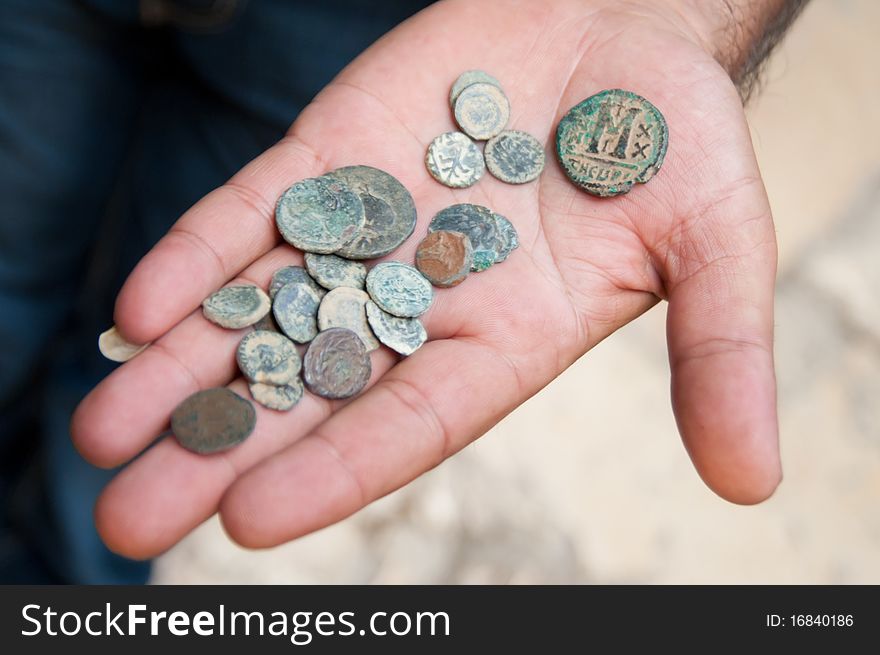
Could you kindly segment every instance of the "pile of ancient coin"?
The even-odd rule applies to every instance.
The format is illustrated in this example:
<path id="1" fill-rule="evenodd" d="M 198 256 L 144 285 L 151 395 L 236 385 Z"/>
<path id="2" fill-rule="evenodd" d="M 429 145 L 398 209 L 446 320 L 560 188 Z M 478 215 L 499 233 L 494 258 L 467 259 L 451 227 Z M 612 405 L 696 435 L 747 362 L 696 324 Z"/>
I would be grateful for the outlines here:
<path id="1" fill-rule="evenodd" d="M 510 104 L 498 80 L 484 71 L 471 70 L 461 74 L 452 87 L 449 98 L 455 120 L 461 130 L 444 133 L 435 138 L 429 146 L 426 155 L 426 165 L 431 175 L 442 184 L 454 188 L 468 187 L 476 183 L 483 175 L 486 168 L 499 180 L 513 184 L 522 184 L 536 179 L 543 170 L 545 162 L 543 147 L 536 138 L 525 132 L 505 129 L 510 116 Z M 475 141 L 488 141 L 482 153 Z"/>

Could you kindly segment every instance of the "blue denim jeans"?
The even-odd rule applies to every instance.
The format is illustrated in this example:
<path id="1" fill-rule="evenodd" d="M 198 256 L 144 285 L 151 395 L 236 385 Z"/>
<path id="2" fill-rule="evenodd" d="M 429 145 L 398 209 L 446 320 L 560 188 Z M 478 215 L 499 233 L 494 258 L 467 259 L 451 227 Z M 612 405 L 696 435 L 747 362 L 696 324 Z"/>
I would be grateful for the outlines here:
<path id="1" fill-rule="evenodd" d="M 112 474 L 87 465 L 72 448 L 67 428 L 75 404 L 114 366 L 98 355 L 95 338 L 111 324 L 114 296 L 135 263 L 189 206 L 282 136 L 303 106 L 347 63 L 383 33 L 429 2 L 422 0 L 5 0 L 0 5 L 0 583 L 135 583 L 147 580 L 149 563 L 128 561 L 106 550 L 95 531 L 91 513 L 95 498 Z"/>

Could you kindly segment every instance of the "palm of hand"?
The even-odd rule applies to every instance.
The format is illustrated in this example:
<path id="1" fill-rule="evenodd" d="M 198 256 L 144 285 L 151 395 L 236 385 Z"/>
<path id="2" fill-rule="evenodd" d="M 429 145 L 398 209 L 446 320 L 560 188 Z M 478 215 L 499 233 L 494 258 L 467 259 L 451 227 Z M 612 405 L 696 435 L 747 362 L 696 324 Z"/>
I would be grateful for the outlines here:
<path id="1" fill-rule="evenodd" d="M 756 502 L 770 493 L 778 481 L 771 337 L 775 245 L 771 219 L 738 98 L 729 80 L 714 60 L 662 17 L 611 10 L 589 12 L 582 3 L 499 2 L 491 3 L 441 2 L 390 33 L 343 72 L 298 119 L 286 138 L 189 211 L 133 273 L 117 304 L 117 324 L 134 341 L 158 340 L 148 350 L 113 373 L 83 402 L 74 419 L 74 439 L 86 458 L 107 467 L 128 462 L 161 433 L 175 404 L 197 389 L 229 383 L 237 374 L 232 356 L 239 334 L 214 327 L 199 314 L 198 302 L 235 275 L 265 287 L 276 268 L 301 261 L 299 253 L 279 242 L 272 211 L 274 200 L 292 182 L 343 165 L 365 163 L 390 171 L 412 191 L 420 216 L 415 235 L 390 257 L 409 262 L 431 216 L 449 203 L 476 202 L 508 216 L 518 229 L 522 246 L 507 261 L 439 294 L 424 320 L 432 341 L 398 365 L 388 351 L 374 354 L 372 389 L 346 405 L 307 395 L 289 415 L 258 408 L 257 430 L 244 444 L 224 454 L 200 458 L 166 437 L 125 469 L 104 492 L 97 509 L 97 525 L 112 549 L 143 558 L 162 552 L 219 509 L 230 534 L 244 545 L 263 546 L 283 542 L 338 520 L 422 473 L 476 438 L 606 336 L 664 298 L 670 299 L 669 330 L 674 405 L 682 434 L 703 478 L 732 501 Z M 510 128 L 528 131 L 552 147 L 556 123 L 569 107 L 604 88 L 628 88 L 650 99 L 666 115 L 671 145 L 662 171 L 650 183 L 616 199 L 596 199 L 573 187 L 552 158 L 538 183 L 510 187 L 488 176 L 470 189 L 453 191 L 434 182 L 421 165 L 427 145 L 436 134 L 454 129 L 446 102 L 448 86 L 462 70 L 480 67 L 498 76 L 512 104 Z M 240 378 L 230 385 L 243 396 L 248 393 Z"/>

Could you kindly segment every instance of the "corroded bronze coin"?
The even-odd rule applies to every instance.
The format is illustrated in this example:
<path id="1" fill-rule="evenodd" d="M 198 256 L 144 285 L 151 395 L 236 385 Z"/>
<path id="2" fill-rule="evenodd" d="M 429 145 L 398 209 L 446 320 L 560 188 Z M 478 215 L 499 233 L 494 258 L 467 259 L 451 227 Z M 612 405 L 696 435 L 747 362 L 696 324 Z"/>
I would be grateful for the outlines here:
<path id="1" fill-rule="evenodd" d="M 317 333 L 317 313 L 321 298 L 307 283 L 293 282 L 282 287 L 276 294 L 273 306 L 273 314 L 278 325 L 283 333 L 298 343 L 305 343 L 311 340 Z"/>
<path id="2" fill-rule="evenodd" d="M 327 177 L 305 179 L 296 183 L 283 193 L 276 206 L 276 223 L 284 240 L 305 252 L 332 253 L 351 240 L 364 224 L 365 220 L 364 206 L 359 195 L 347 187 L 343 182 Z"/>
<path id="3" fill-rule="evenodd" d="M 495 78 L 486 72 L 479 70 L 469 70 L 461 74 L 452 86 L 449 98 L 450 106 L 454 108 L 455 102 L 462 91 L 469 86 L 478 83 L 486 83 L 501 88 L 500 82 Z"/>
<path id="4" fill-rule="evenodd" d="M 433 291 L 430 282 L 415 268 L 401 262 L 385 262 L 377 265 L 370 270 L 366 280 L 366 288 L 371 299 L 383 310 L 393 315 L 406 318 L 419 316 L 427 311 L 433 299 Z"/>
<path id="5" fill-rule="evenodd" d="M 289 384 L 283 385 L 274 385 L 262 383 L 249 383 L 249 389 L 252 396 L 258 403 L 268 408 L 279 411 L 285 411 L 289 410 L 297 404 L 303 395 L 303 386 L 301 380 L 297 377 L 292 380 Z"/>
<path id="6" fill-rule="evenodd" d="M 269 312 L 261 319 L 250 327 L 254 330 L 264 330 L 276 332 L 281 332 L 280 328 L 275 321 L 273 313 Z"/>
<path id="7" fill-rule="evenodd" d="M 303 376 L 306 386 L 314 393 L 327 399 L 339 399 L 351 397 L 364 389 L 371 375 L 371 362 L 361 338 L 350 330 L 342 328 L 330 328 L 323 331 L 311 342 L 304 358 Z"/>
<path id="8" fill-rule="evenodd" d="M 254 331 L 243 337 L 236 352 L 236 360 L 241 371 L 249 381 L 277 385 L 289 385 L 301 370 L 301 362 L 294 343 L 280 333 L 268 331 Z"/>
<path id="9" fill-rule="evenodd" d="M 341 180 L 352 190 L 359 194 L 365 209 L 365 223 L 352 239 L 337 250 L 336 254 L 349 259 L 369 259 L 379 257 L 390 253 L 406 240 L 413 232 L 417 218 L 416 206 L 410 193 L 396 178 L 382 170 L 369 166 L 359 165 L 340 168 L 330 172 L 327 176 Z"/>
<path id="10" fill-rule="evenodd" d="M 515 228 L 507 218 L 500 214 L 492 212 L 497 226 L 498 231 L 502 238 L 502 246 L 496 254 L 496 263 L 506 260 L 512 251 L 519 247 L 519 241 L 518 234 Z"/>
<path id="11" fill-rule="evenodd" d="M 326 293 L 325 289 L 316 283 L 314 279 L 309 274 L 306 269 L 300 266 L 287 266 L 277 270 L 273 275 L 269 287 L 269 295 L 272 300 L 280 288 L 292 282 L 301 282 L 310 286 L 321 298 Z"/>
<path id="12" fill-rule="evenodd" d="M 506 127 L 510 114 L 509 102 L 503 91 L 496 85 L 484 83 L 476 83 L 467 87 L 460 93 L 455 102 L 454 111 L 456 121 L 463 132 L 475 140 L 485 140 L 490 139 L 498 134 Z"/>
<path id="13" fill-rule="evenodd" d="M 367 272 L 365 267 L 362 263 L 351 261 L 335 255 L 323 255 L 307 253 L 304 258 L 307 269 L 311 276 L 324 288 L 331 289 L 342 286 L 363 289 Z"/>
<path id="14" fill-rule="evenodd" d="M 464 233 L 440 230 L 428 234 L 418 247 L 415 258 L 416 268 L 436 287 L 449 287 L 456 286 L 464 280 L 470 271 L 473 261 L 473 251 L 469 238 Z"/>
<path id="15" fill-rule="evenodd" d="M 484 157 L 487 168 L 494 176 L 502 181 L 512 184 L 520 184 L 529 182 L 537 178 L 543 170 L 545 163 L 545 157 L 543 147 L 537 139 L 526 132 L 511 130 L 502 132 L 488 141 L 484 151 Z"/>
<path id="16" fill-rule="evenodd" d="M 473 262 L 471 270 L 476 271 L 482 271 L 494 264 L 497 259 L 498 253 L 504 248 L 504 237 L 500 233 L 492 211 L 485 207 L 478 205 L 466 203 L 453 205 L 442 210 L 433 218 L 428 228 L 429 233 L 441 230 L 463 233 L 469 237 L 473 250 Z"/>
<path id="17" fill-rule="evenodd" d="M 254 324 L 266 315 L 271 307 L 271 302 L 268 296 L 258 287 L 251 285 L 242 285 L 225 287 L 219 290 L 203 301 L 202 305 L 204 317 L 222 327 L 232 329 L 240 329 Z"/>
<path id="18" fill-rule="evenodd" d="M 475 184 L 482 176 L 485 170 L 485 165 L 482 153 L 476 145 L 467 135 L 460 132 L 449 132 L 440 135 L 434 139 L 428 148 L 426 158 L 426 165 L 429 172 L 438 182 L 453 188 L 464 188 Z"/>
<path id="19" fill-rule="evenodd" d="M 418 318 L 403 318 L 391 315 L 383 310 L 373 302 L 369 301 L 366 306 L 366 311 L 369 323 L 374 333 L 381 343 L 402 355 L 407 356 L 416 351 L 427 339 L 427 332 Z"/>
<path id="20" fill-rule="evenodd" d="M 147 348 L 149 344 L 140 345 L 132 344 L 123 339 L 115 325 L 99 335 L 98 344 L 99 350 L 104 357 L 112 361 L 122 363 L 131 359 Z"/>
<path id="21" fill-rule="evenodd" d="M 346 287 L 338 287 L 328 292 L 322 301 L 318 310 L 318 326 L 321 331 L 336 327 L 344 328 L 357 334 L 363 342 L 364 346 L 368 352 L 378 349 L 380 345 L 373 334 L 367 321 L 365 306 L 370 299 L 365 291 Z"/>
<path id="22" fill-rule="evenodd" d="M 253 431 L 256 420 L 256 413 L 253 404 L 226 388 L 212 388 L 195 393 L 182 402 L 174 411 L 171 418 L 171 429 L 178 441 L 184 448 L 198 453 L 205 454 L 223 451 L 244 441 Z"/>
<path id="23" fill-rule="evenodd" d="M 668 131 L 665 119 L 657 108 L 644 98 L 629 91 L 614 89 L 603 91 L 588 98 L 574 107 L 562 118 L 557 129 L 556 144 L 558 158 L 567 176 L 577 185 L 591 194 L 606 197 L 628 192 L 635 183 L 646 183 L 661 167 L 668 146 Z"/>

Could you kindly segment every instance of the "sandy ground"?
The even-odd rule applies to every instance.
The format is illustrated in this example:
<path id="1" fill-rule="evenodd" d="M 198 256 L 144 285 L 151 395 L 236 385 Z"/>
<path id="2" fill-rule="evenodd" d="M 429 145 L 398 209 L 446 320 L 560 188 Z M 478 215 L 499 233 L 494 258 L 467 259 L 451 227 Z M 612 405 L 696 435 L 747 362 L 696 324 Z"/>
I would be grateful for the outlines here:
<path id="1" fill-rule="evenodd" d="M 213 519 L 156 562 L 156 583 L 624 583 L 879 583 L 880 575 L 880 256 L 880 87 L 878 83 L 880 4 L 872 0 L 814 1 L 770 63 L 764 91 L 749 110 L 750 125 L 777 223 L 780 252 L 776 338 L 784 482 L 772 499 L 757 507 L 737 507 L 719 499 L 702 485 L 680 443 L 668 400 L 669 375 L 664 336 L 665 306 L 660 306 L 597 348 L 475 444 L 421 479 L 338 525 L 271 551 L 248 552 L 233 545 Z"/>

